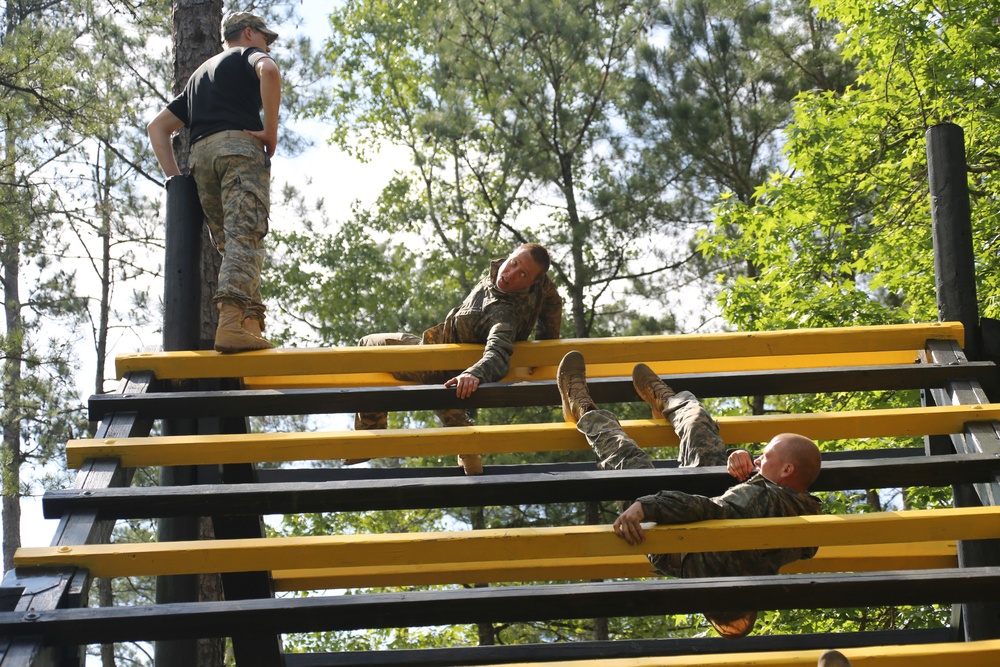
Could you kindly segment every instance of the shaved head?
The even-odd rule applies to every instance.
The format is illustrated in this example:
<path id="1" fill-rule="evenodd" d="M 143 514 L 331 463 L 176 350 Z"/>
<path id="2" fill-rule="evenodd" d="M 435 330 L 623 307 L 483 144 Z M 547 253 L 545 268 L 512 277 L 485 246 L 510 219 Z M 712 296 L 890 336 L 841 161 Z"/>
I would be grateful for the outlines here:
<path id="1" fill-rule="evenodd" d="M 772 449 L 772 454 L 783 466 L 792 465 L 782 480 L 771 480 L 784 486 L 805 492 L 818 476 L 821 465 L 821 456 L 817 446 L 811 439 L 802 435 L 793 433 L 783 433 L 777 435 L 770 441 L 769 445 Z"/>

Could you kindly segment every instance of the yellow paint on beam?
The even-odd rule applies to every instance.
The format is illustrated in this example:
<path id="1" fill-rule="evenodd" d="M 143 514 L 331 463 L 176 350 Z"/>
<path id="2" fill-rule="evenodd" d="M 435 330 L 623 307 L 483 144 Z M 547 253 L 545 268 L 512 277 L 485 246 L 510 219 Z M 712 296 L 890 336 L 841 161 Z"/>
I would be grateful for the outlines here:
<path id="1" fill-rule="evenodd" d="M 359 457 L 411 457 L 455 454 L 459 451 L 485 454 L 587 450 L 586 441 L 573 425 L 565 423 L 388 430 L 174 436 L 139 438 L 105 438 L 67 441 L 67 466 L 78 469 L 86 459 L 117 458 L 126 467 L 343 459 Z M 767 442 L 778 432 L 796 432 L 820 441 L 850 438 L 896 437 L 962 433 L 967 422 L 1000 421 L 1000 404 L 967 405 L 761 416 L 719 417 L 720 433 L 726 445 Z M 622 425 L 628 435 L 644 448 L 677 447 L 678 437 L 664 419 L 624 421 Z"/>
<path id="2" fill-rule="evenodd" d="M 756 357 L 923 349 L 928 339 L 956 340 L 960 345 L 964 343 L 964 330 L 960 322 L 776 331 L 556 340 L 516 343 L 511 360 L 511 367 L 556 366 L 567 351 L 577 349 L 593 364 L 629 364 L 662 360 Z M 473 365 L 482 355 L 482 345 L 432 345 L 428 346 L 395 346 L 376 348 L 283 348 L 231 355 L 207 351 L 156 353 L 144 352 L 117 356 L 115 365 L 119 378 L 129 371 L 152 371 L 161 379 L 364 373 L 411 370 L 460 369 Z"/>
<path id="3" fill-rule="evenodd" d="M 911 365 L 918 361 L 919 356 L 916 350 L 889 350 L 876 352 L 799 355 L 779 355 L 764 357 L 747 357 L 712 359 L 687 359 L 668 361 L 653 361 L 647 364 L 659 375 L 679 375 L 701 373 L 744 372 L 748 371 L 870 366 L 881 365 Z M 395 386 L 411 385 L 416 383 L 397 380 L 388 372 L 315 375 L 294 375 L 245 377 L 244 388 L 257 390 L 268 389 L 296 389 Z M 542 366 L 534 368 L 514 366 L 502 382 L 542 381 L 555 379 L 557 366 Z M 630 377 L 635 363 L 636 362 L 615 364 L 587 364 L 587 374 L 589 378 Z"/>
<path id="4" fill-rule="evenodd" d="M 376 587 L 549 581 L 584 581 L 598 579 L 637 579 L 656 576 L 645 556 L 635 554 L 615 557 L 546 559 L 519 561 L 506 560 L 477 563 L 452 563 L 374 565 L 348 568 L 340 567 L 273 571 L 272 578 L 276 590 L 285 591 Z M 957 568 L 957 544 L 953 541 L 904 544 L 821 547 L 814 558 L 794 562 L 782 568 L 782 573 L 846 572 Z"/>
<path id="5" fill-rule="evenodd" d="M 95 577 L 111 577 L 253 571 L 322 567 L 334 562 L 343 567 L 359 567 L 377 564 L 430 564 L 440 562 L 488 562 L 499 552 L 512 561 L 545 558 L 598 558 L 633 554 L 782 548 L 808 546 L 853 545 L 999 538 L 1000 534 L 1000 507 L 977 507 L 846 515 L 826 515 L 737 520 L 718 520 L 651 527 L 642 546 L 630 546 L 614 534 L 611 525 L 463 531 L 454 532 L 323 536 L 129 544 L 110 544 L 22 548 L 15 553 L 15 567 L 83 567 Z"/>
<path id="6" fill-rule="evenodd" d="M 1000 639 L 978 641 L 907 645 L 873 646 L 839 649 L 854 667 L 940 667 L 945 664 L 966 667 L 994 667 L 1000 663 Z M 775 652 L 750 652 L 697 655 L 697 667 L 814 667 L 823 650 L 799 650 Z M 573 660 L 553 662 L 507 663 L 485 667 L 692 667 L 692 656 L 679 656 L 585 660 Z"/>

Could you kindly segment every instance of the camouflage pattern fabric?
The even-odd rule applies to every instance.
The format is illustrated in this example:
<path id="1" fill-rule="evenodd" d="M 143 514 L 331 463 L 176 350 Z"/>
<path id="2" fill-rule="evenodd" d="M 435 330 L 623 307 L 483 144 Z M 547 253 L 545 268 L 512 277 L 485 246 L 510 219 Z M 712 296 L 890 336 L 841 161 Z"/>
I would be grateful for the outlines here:
<path id="1" fill-rule="evenodd" d="M 425 331 L 421 340 L 412 334 L 403 332 L 367 335 L 358 341 L 358 346 L 430 344 L 484 344 L 484 354 L 478 362 L 464 371 L 476 376 L 483 382 L 496 382 L 508 374 L 514 342 L 527 340 L 534 329 L 535 340 L 559 339 L 562 314 L 562 298 L 547 275 L 526 290 L 515 293 L 503 292 L 496 287 L 496 277 L 503 260 L 492 260 L 489 272 L 459 306 L 450 311 L 444 322 Z M 440 384 L 464 372 L 460 370 L 393 372 L 396 379 L 424 384 Z M 473 423 L 464 409 L 436 410 L 445 426 L 465 426 Z M 355 418 L 356 428 L 385 428 L 386 413 L 360 413 Z"/>
<path id="2" fill-rule="evenodd" d="M 642 504 L 646 519 L 660 524 L 686 523 L 711 519 L 729 519 L 795 516 L 820 513 L 822 503 L 814 496 L 776 485 L 757 473 L 746 481 L 735 485 L 721 496 L 709 497 L 674 491 L 665 491 L 636 499 Z M 810 547 L 784 549 L 682 554 L 680 558 L 667 554 L 649 554 L 648 558 L 656 571 L 663 575 L 677 577 L 708 577 L 776 574 L 784 564 L 814 556 L 818 549 Z M 682 467 L 726 465 L 727 455 L 724 444 L 719 436 L 717 423 L 690 392 L 680 392 L 669 400 L 667 416 L 680 438 L 679 460 Z M 578 430 L 585 435 L 596 455 L 600 469 L 640 469 L 653 467 L 649 457 L 622 429 L 616 417 L 606 410 L 594 410 L 585 414 L 577 423 Z M 623 501 L 626 507 L 632 503 Z"/>
<path id="3" fill-rule="evenodd" d="M 213 139 L 214 135 L 195 143 L 191 149 L 191 173 L 196 183 L 205 218 L 213 243 L 223 257 L 218 279 L 218 288 L 212 303 L 228 303 L 243 308 L 245 317 L 257 318 L 264 329 L 264 310 L 259 287 L 264 255 L 263 240 L 268 230 L 270 171 L 270 160 L 252 137 L 244 138 L 236 136 Z"/>
<path id="4" fill-rule="evenodd" d="M 421 339 L 412 334 L 403 332 L 391 333 L 372 334 L 361 338 L 358 342 L 359 347 L 394 345 L 421 345 Z M 387 412 L 367 412 L 355 414 L 355 430 L 387 429 Z M 434 411 L 445 427 L 473 425 L 473 421 L 465 409 L 441 409 Z M 427 373 L 416 371 L 391 373 L 397 380 L 427 383 Z M 453 376 L 449 376 L 439 381 L 443 382 Z"/>

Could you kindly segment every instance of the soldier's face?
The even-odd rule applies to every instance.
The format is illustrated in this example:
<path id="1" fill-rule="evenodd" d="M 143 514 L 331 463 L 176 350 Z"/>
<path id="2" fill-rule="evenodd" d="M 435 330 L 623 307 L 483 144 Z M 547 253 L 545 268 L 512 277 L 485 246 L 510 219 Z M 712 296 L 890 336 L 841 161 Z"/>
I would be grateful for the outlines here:
<path id="1" fill-rule="evenodd" d="M 501 265 L 498 272 L 496 282 L 499 289 L 506 292 L 518 292 L 528 288 L 535 282 L 541 273 L 541 269 L 532 259 L 529 251 L 524 249 L 518 249 L 507 258 Z"/>
<path id="2" fill-rule="evenodd" d="M 770 481 L 777 483 L 781 480 L 785 465 L 785 458 L 781 452 L 781 445 L 780 441 L 772 440 L 764 449 L 760 456 L 753 461 L 761 474 Z"/>

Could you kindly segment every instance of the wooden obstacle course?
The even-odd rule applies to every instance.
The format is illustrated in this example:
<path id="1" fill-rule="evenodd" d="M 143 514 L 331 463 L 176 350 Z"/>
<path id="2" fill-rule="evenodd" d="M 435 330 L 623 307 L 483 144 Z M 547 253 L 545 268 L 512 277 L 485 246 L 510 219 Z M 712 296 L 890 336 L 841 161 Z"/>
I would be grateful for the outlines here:
<path id="1" fill-rule="evenodd" d="M 96 439 L 69 443 L 68 453 L 86 487 L 47 493 L 45 511 L 67 525 L 50 547 L 20 550 L 17 573 L 69 571 L 76 590 L 85 591 L 89 577 L 217 571 L 252 574 L 264 586 L 242 592 L 227 585 L 227 602 L 154 605 L 139 616 L 112 609 L 54 610 L 38 624 L 19 611 L 0 612 L 0 626 L 17 637 L 39 632 L 55 644 L 186 637 L 209 632 L 234 636 L 239 664 L 274 664 L 281 651 L 269 636 L 320 629 L 515 620 L 523 613 L 539 620 L 585 603 L 587 616 L 699 612 L 706 595 L 732 608 L 766 595 L 768 609 L 877 604 L 980 604 L 995 598 L 1000 567 L 956 567 L 963 540 L 1000 539 L 994 504 L 1000 461 L 995 456 L 1000 406 L 984 400 L 980 387 L 997 387 L 995 365 L 942 358 L 962 343 L 961 325 L 931 325 L 554 342 L 518 344 L 509 381 L 483 386 L 469 402 L 459 403 L 450 390 L 395 382 L 383 364 L 458 364 L 471 346 L 427 346 L 399 355 L 370 355 L 371 349 L 271 350 L 234 356 L 209 353 L 132 354 L 118 365 L 127 375 L 121 394 L 93 397 L 90 412 L 103 423 Z M 704 396 L 931 388 L 938 393 L 935 407 L 719 419 L 727 443 L 758 443 L 783 430 L 804 432 L 818 439 L 927 436 L 957 443 L 950 452 L 852 452 L 830 455 L 815 489 L 840 490 L 886 486 L 974 484 L 987 506 L 879 515 L 801 517 L 655 527 L 643 549 L 627 547 L 604 526 L 518 531 L 264 539 L 246 527 L 266 514 L 616 499 L 639 489 L 673 488 L 716 495 L 729 481 L 723 470 L 679 469 L 667 463 L 649 471 L 605 473 L 584 465 L 490 466 L 481 478 L 465 478 L 455 469 L 383 471 L 291 469 L 253 471 L 252 464 L 270 461 L 312 461 L 358 455 L 419 456 L 476 450 L 484 453 L 585 450 L 581 436 L 566 423 L 377 432 L 145 436 L 153 419 L 240 418 L 253 414 L 311 414 L 378 409 L 558 405 L 552 371 L 567 349 L 583 349 L 596 401 L 638 401 L 627 374 L 635 361 L 645 361 L 676 386 Z M 791 565 L 784 574 L 746 582 L 649 579 L 644 549 L 687 551 L 802 542 L 821 547 L 816 558 Z M 211 514 L 224 541 L 104 546 L 112 520 L 128 517 L 180 517 Z M 379 595 L 329 596 L 290 600 L 268 598 L 269 590 L 549 581 L 575 582 Z M 198 466 L 221 471 L 221 480 L 204 485 L 131 488 L 127 481 L 136 466 Z M 634 420 L 624 425 L 643 447 L 677 446 L 671 430 L 662 420 Z M 201 390 L 174 381 L 230 375 L 238 366 L 243 389 Z M 896 664 L 885 649 L 858 647 L 857 657 L 874 666 Z M 806 638 L 789 637 L 768 644 L 771 651 L 806 646 Z M 394 664 L 396 651 L 368 655 L 365 665 Z M 596 576 L 627 580 L 606 585 L 583 583 Z M 559 653 L 561 647 L 541 647 L 532 660 Z M 705 649 L 726 664 L 725 647 Z M 255 659 L 248 636 L 264 647 Z"/>

